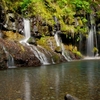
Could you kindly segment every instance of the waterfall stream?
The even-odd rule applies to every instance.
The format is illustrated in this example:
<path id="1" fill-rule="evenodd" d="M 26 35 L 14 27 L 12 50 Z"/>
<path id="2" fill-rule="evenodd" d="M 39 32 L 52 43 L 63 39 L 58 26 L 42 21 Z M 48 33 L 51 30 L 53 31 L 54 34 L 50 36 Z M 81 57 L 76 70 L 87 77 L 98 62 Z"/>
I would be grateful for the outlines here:
<path id="1" fill-rule="evenodd" d="M 72 60 L 71 59 L 67 50 L 65 50 L 64 45 L 62 42 L 62 41 L 58 34 L 59 32 L 60 31 L 56 32 L 54 36 L 57 46 L 61 48 L 62 56 L 68 61 Z"/>
<path id="2" fill-rule="evenodd" d="M 60 46 L 61 41 L 58 35 L 58 32 L 56 32 L 54 36 L 57 46 Z"/>
<path id="3" fill-rule="evenodd" d="M 16 68 L 14 64 L 14 59 L 11 54 L 9 54 L 8 59 L 8 60 L 7 64 L 8 68 Z"/>
<path id="4" fill-rule="evenodd" d="M 32 44 L 27 43 L 27 40 L 31 37 L 30 28 L 30 21 L 28 19 L 24 19 L 24 29 L 25 39 L 21 40 L 20 43 L 22 43 L 22 44 L 27 46 L 33 51 L 35 55 L 40 61 L 43 65 L 45 65 L 50 64 L 50 63 L 47 58 L 46 54 L 46 50 L 38 46 L 30 45 Z"/>
<path id="5" fill-rule="evenodd" d="M 71 59 L 67 50 L 66 51 L 62 42 L 61 46 L 62 50 L 62 54 L 67 61 L 71 61 L 73 59 Z"/>
<path id="6" fill-rule="evenodd" d="M 7 59 L 7 64 L 8 68 L 16 68 L 15 64 L 14 63 L 14 59 L 10 53 L 9 55 L 9 53 L 3 45 L 3 49 L 6 54 L 8 61 Z"/>
<path id="7" fill-rule="evenodd" d="M 93 27 L 94 27 L 92 24 L 91 26 L 88 37 L 87 42 L 87 56 L 93 57 L 94 55 L 93 51 L 94 45 L 94 31 Z"/>
<path id="8" fill-rule="evenodd" d="M 87 40 L 87 56 L 92 57 L 94 57 L 94 50 L 93 50 L 95 46 L 97 48 L 98 47 L 97 44 L 97 40 L 96 31 L 96 27 L 94 18 L 94 14 L 91 14 L 90 17 L 90 25 L 89 34 Z M 98 54 L 98 52 L 96 52 L 96 57 Z"/>
<path id="9" fill-rule="evenodd" d="M 45 49 L 38 45 L 39 46 L 30 45 L 31 50 L 33 51 L 35 55 L 40 61 L 43 65 L 47 65 L 51 63 L 53 62 L 49 62 L 46 55 L 47 53 L 47 51 Z"/>
<path id="10" fill-rule="evenodd" d="M 30 37 L 31 36 L 30 29 L 30 21 L 27 19 L 23 19 L 24 23 L 24 34 L 25 38 L 24 39 L 20 41 L 20 43 L 25 42 L 23 43 L 27 43 L 27 41 Z"/>

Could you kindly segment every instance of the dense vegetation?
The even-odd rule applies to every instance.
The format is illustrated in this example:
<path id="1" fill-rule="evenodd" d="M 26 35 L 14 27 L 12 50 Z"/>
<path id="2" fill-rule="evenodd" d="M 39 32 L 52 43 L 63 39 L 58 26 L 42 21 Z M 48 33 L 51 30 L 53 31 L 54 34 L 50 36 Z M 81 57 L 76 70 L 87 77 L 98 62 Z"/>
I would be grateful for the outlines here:
<path id="1" fill-rule="evenodd" d="M 98 0 L 2 0 L 3 4 L 5 8 L 5 12 L 7 12 L 7 10 L 10 10 L 24 17 L 30 18 L 35 16 L 36 18 L 38 15 L 38 20 L 52 26 L 55 24 L 60 23 L 60 30 L 67 35 L 65 36 L 69 38 L 74 38 L 74 40 L 72 44 L 76 42 L 80 41 L 80 39 L 79 34 L 83 34 L 86 38 L 88 35 L 88 27 L 87 27 L 90 22 L 89 21 L 89 15 L 92 14 L 96 15 L 95 20 L 95 21 L 99 19 L 100 17 L 100 11 L 98 10 L 100 7 L 99 8 L 100 1 Z M 54 19 L 55 16 L 57 19 L 57 23 Z M 42 35 L 45 35 L 44 31 L 43 33 L 42 31 Z"/>
<path id="2" fill-rule="evenodd" d="M 44 21 L 45 19 L 46 23 L 52 24 L 51 25 L 55 23 L 53 19 L 53 16 L 56 16 L 59 20 L 59 21 L 61 24 L 61 30 L 64 31 L 70 32 L 73 33 L 78 33 L 80 31 L 82 33 L 86 33 L 87 31 L 85 25 L 87 21 L 86 17 L 86 13 L 91 13 L 91 5 L 95 7 L 96 8 L 97 4 L 98 6 L 99 0 L 94 1 L 90 0 L 4 0 L 3 2 L 6 10 L 10 9 L 11 10 L 21 15 L 21 16 L 28 17 L 37 16 L 41 16 Z M 75 16 L 77 16 L 77 19 L 80 26 L 76 25 L 75 27 L 75 20 Z M 99 12 L 98 13 L 99 15 Z M 73 25 L 74 24 L 74 27 Z M 73 37 L 73 34 L 72 35 Z"/>

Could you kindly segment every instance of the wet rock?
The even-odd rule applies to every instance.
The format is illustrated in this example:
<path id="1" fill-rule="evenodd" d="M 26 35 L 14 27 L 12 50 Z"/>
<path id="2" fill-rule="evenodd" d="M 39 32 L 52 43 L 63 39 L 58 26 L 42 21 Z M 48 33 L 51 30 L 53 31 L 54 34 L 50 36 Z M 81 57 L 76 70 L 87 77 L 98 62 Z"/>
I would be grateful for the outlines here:
<path id="1" fill-rule="evenodd" d="M 0 60 L 0 69 L 8 68 L 7 67 L 7 57 L 5 51 L 4 52 L 3 47 L 5 47 L 7 51 L 11 56 L 12 54 L 13 59 L 14 57 L 15 66 L 20 67 L 29 67 L 40 66 L 41 64 L 39 60 L 30 49 L 31 48 L 29 48 L 26 46 L 24 46 L 18 42 L 16 42 L 9 40 L 5 40 L 0 38 L 0 49 L 1 47 L 0 52 L 0 57 L 1 55 Z"/>
<path id="2" fill-rule="evenodd" d="M 69 94 L 66 94 L 64 98 L 64 100 L 79 100 L 79 99 Z"/>
<path id="3" fill-rule="evenodd" d="M 7 60 L 6 55 L 2 47 L 2 45 L 0 45 L 0 69 L 6 69 L 7 67 Z"/>
<path id="4" fill-rule="evenodd" d="M 50 90 L 53 90 L 55 88 L 51 87 L 50 86 Z"/>
<path id="5" fill-rule="evenodd" d="M 27 42 L 30 44 L 38 45 L 37 44 L 35 40 L 35 38 L 31 37 L 30 37 Z"/>

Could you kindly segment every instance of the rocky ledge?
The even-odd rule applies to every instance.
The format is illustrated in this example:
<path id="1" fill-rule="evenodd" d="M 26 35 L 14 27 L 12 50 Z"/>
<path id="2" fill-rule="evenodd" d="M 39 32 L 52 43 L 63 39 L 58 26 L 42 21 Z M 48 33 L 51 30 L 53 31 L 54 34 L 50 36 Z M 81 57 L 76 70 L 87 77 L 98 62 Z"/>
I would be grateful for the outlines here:
<path id="1" fill-rule="evenodd" d="M 5 40 L 1 38 L 0 39 L 0 69 L 5 69 L 9 67 L 9 65 L 7 63 L 9 59 L 10 55 L 13 59 L 14 57 L 14 65 L 18 67 L 24 67 L 22 66 L 26 67 L 24 66 L 28 67 L 32 66 L 32 67 L 36 66 L 40 66 L 41 64 L 39 60 L 30 49 L 26 46 L 24 46 L 18 42 L 9 40 Z"/>

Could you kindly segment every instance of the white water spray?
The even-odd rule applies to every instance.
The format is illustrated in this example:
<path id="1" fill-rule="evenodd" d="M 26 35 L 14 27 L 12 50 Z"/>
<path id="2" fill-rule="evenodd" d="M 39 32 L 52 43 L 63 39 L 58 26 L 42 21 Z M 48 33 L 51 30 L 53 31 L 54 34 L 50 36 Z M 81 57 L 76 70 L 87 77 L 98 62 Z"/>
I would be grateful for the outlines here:
<path id="1" fill-rule="evenodd" d="M 30 29 L 30 23 L 29 19 L 23 19 L 24 21 L 24 32 L 25 38 L 24 39 L 20 41 L 20 43 L 25 42 L 23 43 L 27 43 L 27 41 L 30 37 L 31 36 Z"/>
<path id="2" fill-rule="evenodd" d="M 93 51 L 94 45 L 94 38 L 93 33 L 94 35 L 93 26 L 94 25 L 91 25 L 91 29 L 90 29 L 87 41 L 87 56 L 89 56 L 93 57 L 94 55 Z"/>
<path id="3" fill-rule="evenodd" d="M 43 65 L 47 65 L 50 64 L 45 54 L 43 53 L 45 52 L 46 53 L 45 49 L 40 46 L 36 46 L 32 45 L 30 47 L 32 51 L 33 51 L 35 55 L 40 61 Z M 41 52 L 43 51 L 44 49 L 44 52 Z M 40 47 L 40 51 L 39 49 Z"/>
<path id="4" fill-rule="evenodd" d="M 56 41 L 57 46 L 60 46 L 61 41 L 60 41 L 57 31 L 54 36 L 54 37 Z"/>

